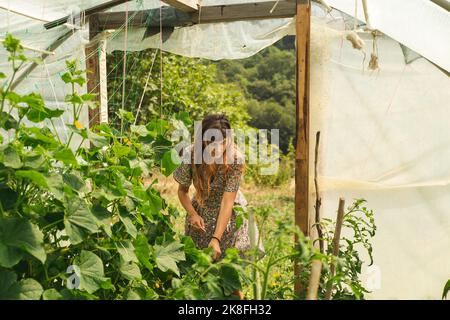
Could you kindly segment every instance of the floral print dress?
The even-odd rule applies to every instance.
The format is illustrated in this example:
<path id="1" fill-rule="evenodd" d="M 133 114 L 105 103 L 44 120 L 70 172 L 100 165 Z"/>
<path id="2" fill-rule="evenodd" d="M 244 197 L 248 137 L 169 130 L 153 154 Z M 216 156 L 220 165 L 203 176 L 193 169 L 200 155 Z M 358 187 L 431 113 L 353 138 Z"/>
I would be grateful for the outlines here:
<path id="1" fill-rule="evenodd" d="M 225 192 L 238 192 L 235 201 L 235 205 L 246 207 L 246 201 L 243 195 L 239 190 L 240 181 L 241 179 L 243 162 L 235 161 L 226 175 L 220 170 L 217 171 L 211 182 L 209 195 L 205 198 L 203 208 L 197 201 L 194 196 L 191 201 L 193 206 L 196 211 L 204 220 L 206 232 L 200 231 L 191 226 L 187 217 L 185 223 L 185 234 L 192 238 L 197 248 L 201 249 L 207 248 L 216 228 L 216 221 L 219 213 L 222 199 Z M 233 209 L 230 220 L 221 238 L 220 245 L 223 257 L 226 249 L 233 247 L 238 248 L 242 253 L 250 248 L 250 243 L 248 231 L 248 220 L 244 218 L 241 226 L 237 229 L 236 222 L 237 211 Z M 187 161 L 187 157 L 183 156 L 181 165 L 174 171 L 173 176 L 176 181 L 182 186 L 189 187 L 192 182 L 192 164 Z M 186 152 L 183 154 L 191 154 Z"/>

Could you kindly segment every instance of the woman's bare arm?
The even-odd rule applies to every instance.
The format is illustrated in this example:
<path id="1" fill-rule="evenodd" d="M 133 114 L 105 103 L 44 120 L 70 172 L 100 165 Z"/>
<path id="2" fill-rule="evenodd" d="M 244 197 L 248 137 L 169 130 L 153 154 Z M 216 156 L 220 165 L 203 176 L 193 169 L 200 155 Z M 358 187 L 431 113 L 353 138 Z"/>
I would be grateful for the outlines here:
<path id="1" fill-rule="evenodd" d="M 205 232 L 205 227 L 203 219 L 199 215 L 196 211 L 192 204 L 192 203 L 189 197 L 189 187 L 185 187 L 180 184 L 178 188 L 178 196 L 179 200 L 183 207 L 186 211 L 191 224 L 195 227 Z"/>
<path id="2" fill-rule="evenodd" d="M 237 192 L 224 192 L 224 194 L 221 203 L 219 214 L 217 219 L 215 231 L 213 235 L 213 236 L 219 238 L 217 239 L 221 239 L 224 232 L 230 220 L 232 214 L 232 210 L 236 196 Z"/>
<path id="3" fill-rule="evenodd" d="M 178 197 L 184 209 L 187 211 L 188 215 L 192 215 L 197 214 L 197 213 L 193 206 L 189 197 L 189 187 L 182 186 L 181 183 L 178 187 Z"/>

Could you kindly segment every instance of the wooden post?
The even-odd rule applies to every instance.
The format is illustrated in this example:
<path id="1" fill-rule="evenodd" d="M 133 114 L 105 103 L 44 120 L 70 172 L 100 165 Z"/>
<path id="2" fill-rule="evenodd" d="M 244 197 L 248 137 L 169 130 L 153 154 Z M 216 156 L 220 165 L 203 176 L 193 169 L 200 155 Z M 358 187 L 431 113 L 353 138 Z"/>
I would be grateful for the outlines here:
<path id="1" fill-rule="evenodd" d="M 332 253 L 334 257 L 339 257 L 340 241 L 341 233 L 344 217 L 345 201 L 343 198 L 339 198 L 339 203 L 336 224 L 335 229 L 332 246 Z M 330 300 L 332 295 L 333 285 L 330 283 L 327 287 L 325 295 L 325 300 Z M 330 278 L 334 277 L 336 265 L 333 263 L 330 268 Z"/>
<path id="2" fill-rule="evenodd" d="M 310 19 L 310 0 L 297 0 L 296 13 L 296 93 L 296 149 L 295 172 L 295 222 L 300 228 L 304 235 L 309 236 L 309 211 L 308 207 L 309 189 L 309 72 L 309 59 Z M 299 280 L 300 268 L 298 264 L 294 265 L 295 280 L 295 292 L 299 294 L 302 288 Z"/>
<path id="3" fill-rule="evenodd" d="M 311 267 L 311 271 L 308 288 L 306 298 L 306 300 L 317 300 L 318 295 L 318 291 L 320 283 L 320 279 L 322 267 L 322 262 L 319 260 L 313 260 L 312 263 Z"/>

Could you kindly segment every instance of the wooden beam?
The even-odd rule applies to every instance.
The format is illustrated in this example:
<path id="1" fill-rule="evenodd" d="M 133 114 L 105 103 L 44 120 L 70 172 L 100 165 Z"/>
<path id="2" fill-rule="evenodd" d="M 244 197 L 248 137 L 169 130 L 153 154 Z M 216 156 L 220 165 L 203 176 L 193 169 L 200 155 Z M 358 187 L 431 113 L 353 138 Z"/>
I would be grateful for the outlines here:
<path id="1" fill-rule="evenodd" d="M 309 236 L 310 231 L 309 208 L 309 114 L 309 84 L 310 70 L 309 66 L 310 60 L 310 17 L 311 11 L 310 0 L 302 1 L 298 0 L 296 7 L 296 148 L 295 171 L 295 223 L 301 230 L 305 236 Z M 299 276 L 300 274 L 300 268 L 298 264 L 294 265 L 295 280 L 295 292 L 299 294 L 305 288 L 301 288 Z"/>
<path id="2" fill-rule="evenodd" d="M 200 11 L 189 13 L 188 19 L 184 18 L 186 15 L 180 14 L 184 19 L 177 21 L 170 20 L 170 23 L 166 23 L 163 16 L 162 27 L 173 27 L 190 25 L 195 24 L 254 20 L 270 19 L 294 17 L 296 13 L 296 5 L 295 1 L 289 0 L 280 0 L 276 6 L 277 1 L 270 1 L 253 3 L 213 6 L 202 6 Z M 102 29 L 116 29 L 124 25 L 125 17 L 125 12 L 103 12 L 98 15 L 99 19 L 99 23 Z M 150 15 L 154 17 L 159 17 L 159 9 L 152 9 L 147 11 L 129 12 L 129 16 L 134 18 L 129 23 L 129 27 L 142 27 L 146 26 L 147 18 Z"/>
<path id="3" fill-rule="evenodd" d="M 332 252 L 333 256 L 337 258 L 339 256 L 340 246 L 340 239 L 341 233 L 344 217 L 345 203 L 345 199 L 339 198 L 339 203 L 336 222 L 335 228 L 332 245 Z M 333 283 L 329 283 L 327 286 L 325 296 L 325 300 L 330 300 L 332 295 L 333 287 Z M 330 278 L 333 278 L 335 274 L 336 264 L 337 263 L 333 262 L 330 268 Z"/>
<path id="4" fill-rule="evenodd" d="M 320 280 L 322 268 L 322 262 L 319 260 L 313 260 L 311 266 L 311 270 L 308 288 L 307 291 L 306 300 L 317 300 L 318 296 L 318 291 L 320 283 Z"/>
<path id="5" fill-rule="evenodd" d="M 193 12 L 197 11 L 200 5 L 199 4 L 198 0 L 162 0 L 162 1 L 179 10 L 187 12 Z"/>
<path id="6" fill-rule="evenodd" d="M 310 5 L 306 3 L 297 4 L 296 39 L 297 65 L 296 76 L 296 87 L 297 91 L 296 98 L 296 176 L 296 205 L 295 209 L 296 215 L 296 221 L 303 233 L 307 236 L 309 235 L 309 218 L 308 209 L 309 187 L 309 78 L 310 72 L 309 68 L 310 44 Z"/>
<path id="7" fill-rule="evenodd" d="M 85 17 L 89 17 L 89 16 L 108 9 L 121 4 L 131 1 L 132 0 L 114 0 L 107 2 L 87 9 L 83 11 L 83 13 Z M 63 24 L 67 23 L 69 16 L 64 17 L 57 20 L 46 23 L 44 26 L 46 29 L 50 29 Z"/>
<path id="8" fill-rule="evenodd" d="M 277 3 L 277 1 L 272 1 L 226 5 L 222 5 L 202 7 L 200 12 L 193 15 L 193 22 L 198 21 L 202 23 L 228 22 L 231 21 L 263 19 L 282 18 L 292 17 L 295 15 L 296 3 L 292 1 L 282 1 L 282 0 Z"/>

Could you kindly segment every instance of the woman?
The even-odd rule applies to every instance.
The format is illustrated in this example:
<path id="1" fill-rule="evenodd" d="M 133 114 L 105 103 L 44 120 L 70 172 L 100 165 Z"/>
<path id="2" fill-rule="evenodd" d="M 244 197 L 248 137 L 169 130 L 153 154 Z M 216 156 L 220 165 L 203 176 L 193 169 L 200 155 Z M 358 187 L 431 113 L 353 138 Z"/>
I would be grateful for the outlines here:
<path id="1" fill-rule="evenodd" d="M 178 192 L 179 199 L 187 214 L 185 226 L 185 233 L 192 238 L 198 248 L 212 247 L 214 259 L 222 258 L 226 249 L 232 247 L 236 247 L 242 250 L 250 246 L 248 231 L 248 222 L 246 218 L 240 228 L 236 228 L 236 212 L 232 209 L 235 203 L 242 206 L 246 205 L 245 200 L 239 190 L 240 181 L 243 171 L 244 158 L 237 150 L 233 140 L 229 135 L 231 128 L 230 124 L 225 115 L 208 115 L 203 120 L 201 126 L 195 133 L 194 145 L 187 148 L 183 151 L 182 163 L 173 173 L 174 179 L 179 183 Z M 188 194 L 191 183 L 193 183 L 195 190 L 195 194 L 191 201 Z M 242 292 L 235 293 L 242 299 Z"/>

